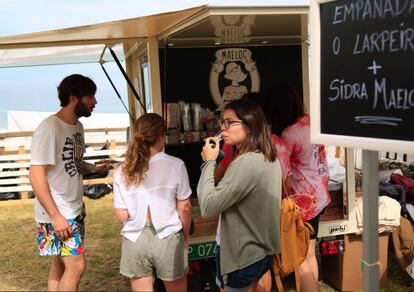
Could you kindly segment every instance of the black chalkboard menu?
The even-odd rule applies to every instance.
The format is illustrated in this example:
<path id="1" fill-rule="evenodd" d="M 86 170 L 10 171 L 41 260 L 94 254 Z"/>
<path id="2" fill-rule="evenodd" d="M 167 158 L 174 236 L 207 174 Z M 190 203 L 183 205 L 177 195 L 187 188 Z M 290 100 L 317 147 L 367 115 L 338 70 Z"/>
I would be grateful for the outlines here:
<path id="1" fill-rule="evenodd" d="M 341 0 L 319 3 L 320 40 L 320 133 L 325 134 L 395 140 L 414 141 L 414 0 L 357 0 L 351 1 Z"/>

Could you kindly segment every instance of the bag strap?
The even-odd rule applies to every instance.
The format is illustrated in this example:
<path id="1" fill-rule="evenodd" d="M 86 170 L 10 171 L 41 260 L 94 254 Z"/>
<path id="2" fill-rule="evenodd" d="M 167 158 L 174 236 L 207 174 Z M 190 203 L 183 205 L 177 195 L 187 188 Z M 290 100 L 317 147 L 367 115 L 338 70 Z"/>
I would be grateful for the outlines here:
<path id="1" fill-rule="evenodd" d="M 278 292 L 284 292 L 284 289 L 283 284 L 281 280 L 280 269 L 281 262 L 280 255 L 276 253 L 273 258 L 274 262 L 276 262 L 276 264 L 273 264 L 273 266 L 274 278 L 277 286 Z"/>
<path id="2" fill-rule="evenodd" d="M 287 191 L 286 185 L 284 180 L 282 178 L 282 199 L 288 197 L 289 195 Z"/>
<path id="3" fill-rule="evenodd" d="M 296 290 L 297 292 L 301 292 L 301 285 L 300 278 L 299 267 L 297 267 L 294 272 L 295 274 L 295 282 Z"/>
<path id="4" fill-rule="evenodd" d="M 287 188 L 285 183 L 282 179 L 282 199 L 289 198 L 287 197 L 292 198 L 299 197 L 304 198 L 308 200 L 310 200 L 310 205 L 305 209 L 301 210 L 301 214 L 302 213 L 306 211 L 312 207 L 313 207 L 314 203 L 313 199 L 308 195 L 306 194 L 290 194 L 287 192 Z"/>
<path id="5" fill-rule="evenodd" d="M 280 273 L 279 275 L 275 275 L 275 281 L 277 286 L 278 292 L 284 292 L 284 288 L 282 283 Z"/>
<path id="6" fill-rule="evenodd" d="M 303 222 L 305 226 L 309 229 L 311 235 L 314 235 L 315 233 L 315 231 L 313 227 L 310 223 L 306 222 Z"/>

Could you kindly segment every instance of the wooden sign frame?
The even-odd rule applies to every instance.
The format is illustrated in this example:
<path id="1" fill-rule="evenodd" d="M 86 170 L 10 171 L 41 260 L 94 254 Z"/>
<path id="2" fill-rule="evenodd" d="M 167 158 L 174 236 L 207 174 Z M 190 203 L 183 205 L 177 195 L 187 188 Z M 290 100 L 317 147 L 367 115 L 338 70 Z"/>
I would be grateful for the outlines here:
<path id="1" fill-rule="evenodd" d="M 311 142 L 314 143 L 334 145 L 382 151 L 393 151 L 401 153 L 414 153 L 414 141 L 399 140 L 356 136 L 350 136 L 322 133 L 321 130 L 321 52 L 320 9 L 321 4 L 335 1 L 333 0 L 310 0 L 310 106 L 311 128 Z M 414 131 L 414 123 L 413 128 Z"/>

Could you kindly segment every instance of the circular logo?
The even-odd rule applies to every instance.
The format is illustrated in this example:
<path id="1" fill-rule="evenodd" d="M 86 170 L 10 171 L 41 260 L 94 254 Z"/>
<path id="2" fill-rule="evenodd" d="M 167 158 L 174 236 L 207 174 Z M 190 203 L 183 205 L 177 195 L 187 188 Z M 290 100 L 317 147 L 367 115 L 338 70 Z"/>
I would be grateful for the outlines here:
<path id="1" fill-rule="evenodd" d="M 241 48 L 219 49 L 215 54 L 216 60 L 213 64 L 210 73 L 210 90 L 213 100 L 219 108 L 223 108 L 228 102 L 241 98 L 245 93 L 252 92 L 259 92 L 260 88 L 260 79 L 257 68 L 251 57 L 252 53 L 249 49 Z M 223 85 L 220 86 L 219 82 L 220 76 L 224 77 Z M 248 87 L 250 83 L 250 89 Z"/>

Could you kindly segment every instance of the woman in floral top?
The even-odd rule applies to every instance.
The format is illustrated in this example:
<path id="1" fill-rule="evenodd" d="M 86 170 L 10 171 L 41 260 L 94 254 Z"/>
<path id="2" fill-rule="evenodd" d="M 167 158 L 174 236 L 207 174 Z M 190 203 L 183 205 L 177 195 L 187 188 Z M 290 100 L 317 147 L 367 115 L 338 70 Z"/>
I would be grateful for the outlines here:
<path id="1" fill-rule="evenodd" d="M 291 184 L 287 185 L 288 193 L 293 193 L 308 194 L 314 200 L 314 204 L 303 212 L 302 219 L 310 223 L 315 228 L 315 233 L 311 238 L 309 249 L 305 260 L 299 269 L 302 291 L 317 291 L 318 269 L 317 260 L 315 254 L 315 247 L 319 222 L 319 217 L 324 208 L 330 203 L 330 197 L 327 188 L 329 177 L 328 169 L 324 146 L 310 143 L 310 122 L 309 115 L 304 113 L 303 101 L 290 86 L 283 84 L 272 88 L 267 94 L 269 102 L 265 110 L 272 112 L 270 123 L 272 127 L 272 133 L 282 138 L 288 147 L 290 154 Z M 304 202 L 296 201 L 300 205 Z M 282 165 L 282 169 L 287 167 Z"/>

